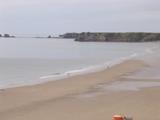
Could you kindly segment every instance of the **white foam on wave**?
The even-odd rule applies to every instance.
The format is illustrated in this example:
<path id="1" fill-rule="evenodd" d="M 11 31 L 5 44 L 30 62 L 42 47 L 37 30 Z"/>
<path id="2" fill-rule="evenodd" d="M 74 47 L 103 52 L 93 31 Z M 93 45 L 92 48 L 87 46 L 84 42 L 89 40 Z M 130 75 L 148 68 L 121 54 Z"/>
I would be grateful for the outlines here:
<path id="1" fill-rule="evenodd" d="M 156 52 L 156 51 L 160 49 L 160 47 L 158 46 L 153 46 L 155 47 L 147 48 L 146 47 L 144 54 L 152 54 Z"/>
<path id="2" fill-rule="evenodd" d="M 122 57 L 122 58 L 111 61 L 109 61 L 105 63 L 98 65 L 90 66 L 85 68 L 74 70 L 68 71 L 64 73 L 60 74 L 47 75 L 45 76 L 40 77 L 41 80 L 45 82 L 48 81 L 53 80 L 57 80 L 67 78 L 73 76 L 86 74 L 91 73 L 102 71 L 104 70 L 112 67 L 123 62 L 134 58 L 138 56 L 139 55 L 135 53 L 131 55 L 126 57 Z"/>

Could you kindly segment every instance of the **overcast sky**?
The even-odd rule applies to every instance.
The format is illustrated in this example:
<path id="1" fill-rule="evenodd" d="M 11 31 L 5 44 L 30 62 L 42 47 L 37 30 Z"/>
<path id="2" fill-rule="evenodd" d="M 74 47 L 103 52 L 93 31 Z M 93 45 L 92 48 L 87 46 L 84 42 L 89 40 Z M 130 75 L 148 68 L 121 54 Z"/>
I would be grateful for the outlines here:
<path id="1" fill-rule="evenodd" d="M 48 34 L 70 32 L 80 32 L 85 31 L 94 32 L 98 31 L 99 32 L 129 32 L 133 31 L 136 32 L 140 31 L 149 32 L 160 32 L 160 0 L 0 0 L 0 33 L 23 34 L 39 34 L 43 35 Z"/>

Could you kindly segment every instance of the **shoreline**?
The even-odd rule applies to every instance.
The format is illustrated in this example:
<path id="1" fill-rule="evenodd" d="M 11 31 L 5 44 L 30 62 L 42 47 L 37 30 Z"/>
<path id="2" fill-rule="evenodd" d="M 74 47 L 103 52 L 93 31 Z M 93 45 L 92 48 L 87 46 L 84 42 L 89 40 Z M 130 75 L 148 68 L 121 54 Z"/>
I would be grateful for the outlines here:
<path id="1" fill-rule="evenodd" d="M 75 76 L 80 75 L 84 75 L 92 73 L 94 74 L 94 73 L 103 71 L 109 69 L 113 69 L 111 68 L 117 65 L 125 62 L 126 61 L 131 60 L 137 57 L 137 54 L 135 53 L 133 54 L 132 54 L 128 56 L 119 58 L 119 59 L 114 60 L 105 62 L 106 63 L 96 64 L 98 65 L 93 65 L 79 69 L 72 70 L 62 73 L 57 73 L 48 75 L 40 76 L 39 80 L 35 81 L 34 81 L 31 83 L 26 83 L 20 84 L 22 83 L 15 85 L 11 84 L 11 85 L 3 87 L 0 88 L 0 92 L 6 89 L 21 87 L 29 86 L 33 86 L 41 84 L 44 84 L 51 81 L 51 82 L 53 81 L 62 80 Z"/>
<path id="2" fill-rule="evenodd" d="M 58 41 L 58 46 L 62 46 L 66 43 L 71 45 L 78 52 L 73 52 L 73 57 L 70 58 L 72 52 L 70 50 L 66 53 L 68 57 L 64 58 L 63 58 L 62 54 L 57 55 L 55 54 L 55 58 L 56 59 L 49 59 L 52 57 L 46 57 L 45 59 L 39 58 L 27 58 L 26 56 L 26 59 L 19 57 L 17 59 L 13 58 L 8 59 L 7 57 L 1 59 L 2 72 L 0 89 L 12 88 L 13 87 L 24 86 L 29 85 L 27 86 L 38 84 L 42 84 L 46 82 L 54 80 L 61 79 L 61 76 L 66 78 L 68 76 L 73 76 L 73 74 L 83 74 L 91 72 L 95 72 L 103 70 L 108 67 L 109 68 L 114 64 L 119 64 L 119 59 L 124 57 L 128 59 L 130 56 L 134 58 L 134 54 L 137 54 L 135 58 L 139 58 L 141 55 L 148 54 L 153 51 L 152 50 L 152 45 L 157 47 L 157 43 L 153 42 L 154 43 L 144 44 L 122 44 L 115 44 L 113 42 L 113 46 L 114 47 L 110 47 L 112 44 L 82 44 L 78 43 L 78 44 L 72 40 L 68 43 L 68 41 L 63 41 L 59 43 Z M 14 43 L 15 45 L 9 47 L 9 48 L 16 49 L 20 47 L 21 48 L 25 48 L 24 50 L 27 51 L 25 47 L 23 40 L 18 40 L 18 41 L 15 39 Z M 97 51 L 95 48 L 97 47 L 98 51 L 95 56 L 92 52 L 90 56 L 90 50 L 88 50 L 88 45 L 91 47 L 89 49 Z M 85 49 L 81 58 L 78 57 L 80 52 L 80 50 L 84 47 Z M 55 53 L 56 53 L 61 53 L 61 49 L 63 49 L 63 47 L 58 47 L 59 49 L 55 50 Z M 44 50 L 45 49 L 51 54 L 54 53 L 49 50 L 49 52 L 47 46 L 44 46 Z M 29 45 L 29 43 L 34 40 L 29 40 L 25 39 L 27 45 Z M 36 46 L 39 41 L 35 41 L 34 43 L 33 41 L 33 46 L 35 45 Z M 119 50 L 121 51 L 117 51 L 118 56 L 114 52 L 115 50 Z M 37 56 L 41 55 L 40 53 L 36 53 Z M 53 42 L 53 46 L 55 41 L 50 41 L 49 39 L 49 42 Z M 17 46 L 16 42 L 17 42 L 21 42 Z M 11 51 L 8 53 L 10 54 L 13 52 Z M 54 49 L 54 46 L 50 47 Z M 8 56 L 7 53 L 6 56 Z M 98 58 L 96 58 L 97 55 Z"/>
<path id="3" fill-rule="evenodd" d="M 141 69 L 146 66 L 143 62 L 144 61 L 134 60 L 129 60 L 117 65 L 112 67 L 112 68 L 99 72 L 86 74 L 87 75 L 79 75 L 68 78 L 64 80 L 51 81 L 46 83 L 32 86 L 28 86 L 13 88 L 4 89 L 4 90 L 0 92 L 0 119 L 3 118 L 3 120 L 11 120 L 6 117 L 10 114 L 11 111 L 25 109 L 32 106 L 39 104 L 41 106 L 42 103 L 47 103 L 45 102 L 52 101 L 62 99 L 67 97 L 68 96 L 82 93 L 86 92 L 100 84 L 108 83 L 118 79 L 122 76 L 136 71 Z M 4 117 L 5 114 L 8 115 Z M 12 120 L 14 120 L 13 117 Z"/>
<path id="4" fill-rule="evenodd" d="M 132 60 L 127 60 L 110 68 L 102 71 L 80 75 L 72 76 L 63 80 L 51 81 L 41 84 L 37 85 L 12 88 L 5 89 L 0 92 L 0 119 L 5 120 L 45 120 L 43 119 L 52 120 L 54 119 L 59 120 L 107 120 L 111 119 L 114 114 L 119 114 L 131 117 L 135 120 L 143 120 L 155 118 L 155 119 L 159 119 L 160 115 L 158 114 L 160 107 L 159 103 L 160 97 L 158 94 L 160 91 L 160 79 L 146 78 L 142 79 L 133 77 L 137 74 L 148 69 L 152 69 L 159 66 L 158 61 L 153 64 L 150 64 L 143 59 L 130 59 Z"/>
<path id="5" fill-rule="evenodd" d="M 76 70 L 72 70 L 70 73 L 70 71 L 63 73 L 68 75 L 65 75 L 67 76 L 61 78 L 55 79 L 54 78 L 54 74 L 55 76 L 60 75 L 62 74 L 60 73 L 53 74 L 53 77 L 51 74 L 51 77 L 52 79 L 38 83 L 27 85 L 21 85 L 13 87 L 9 87 L 0 89 L 0 94 L 3 91 L 7 90 L 11 90 L 14 89 L 12 90 L 19 88 L 25 88 L 29 87 L 42 86 L 49 83 L 55 83 L 53 82 L 63 81 L 67 80 L 74 79 L 81 77 L 91 76 L 95 74 L 99 74 L 100 73 L 113 71 L 114 69 L 120 67 L 118 66 L 122 66 L 131 62 L 136 63 L 141 65 L 139 66 L 138 67 L 138 68 L 142 66 L 144 66 L 142 67 L 148 66 L 144 61 L 136 59 L 131 58 L 133 59 L 130 58 L 132 57 L 136 57 L 134 56 L 130 55 L 132 56 L 121 58 L 123 59 L 119 59 L 116 63 L 112 62 L 115 64 L 110 63 L 112 64 L 107 64 L 111 62 L 109 62 L 105 63 L 108 65 L 103 64 L 103 65 L 103 68 L 97 69 L 94 70 L 93 67 L 90 71 L 84 72 L 82 72 L 81 74 L 81 69 Z M 75 72 L 73 71 L 78 71 L 77 74 L 72 74 L 72 71 Z M 97 67 L 102 66 L 102 65 L 101 65 L 96 65 L 96 67 L 99 66 Z M 91 68 L 89 67 L 86 68 L 83 68 L 82 70 L 85 69 Z M 130 71 L 126 72 L 127 73 Z M 62 75 L 63 77 L 63 74 Z"/>

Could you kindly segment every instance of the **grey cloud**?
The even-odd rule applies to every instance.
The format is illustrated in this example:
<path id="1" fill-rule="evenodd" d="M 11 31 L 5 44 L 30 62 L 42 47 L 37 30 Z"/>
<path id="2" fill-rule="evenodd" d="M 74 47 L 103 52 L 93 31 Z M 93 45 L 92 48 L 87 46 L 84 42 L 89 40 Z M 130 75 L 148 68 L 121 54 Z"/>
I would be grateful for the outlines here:
<path id="1" fill-rule="evenodd" d="M 0 32 L 24 33 L 52 33 L 56 32 L 58 33 L 74 31 L 76 32 L 87 31 L 151 31 L 155 32 L 160 31 L 160 27 L 159 23 L 160 17 L 160 7 L 159 9 L 160 1 L 158 0 L 12 0 L 13 2 L 9 0 L 0 0 L 3 2 L 0 6 Z"/>

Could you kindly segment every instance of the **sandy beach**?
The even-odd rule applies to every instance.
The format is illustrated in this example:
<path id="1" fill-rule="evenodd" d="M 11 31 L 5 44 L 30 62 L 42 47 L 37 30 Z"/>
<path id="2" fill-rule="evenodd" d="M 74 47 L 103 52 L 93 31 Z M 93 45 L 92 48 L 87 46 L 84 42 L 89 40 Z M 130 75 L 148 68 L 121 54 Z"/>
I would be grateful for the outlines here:
<path id="1" fill-rule="evenodd" d="M 145 68 L 149 68 L 150 66 L 144 62 L 140 60 L 128 60 L 109 69 L 99 72 L 76 76 L 68 78 L 64 80 L 59 80 L 46 83 L 38 85 L 22 87 L 13 88 L 1 90 L 0 95 L 0 120 L 111 120 L 112 115 L 117 114 L 125 115 L 134 118 L 134 120 L 143 120 L 160 119 L 159 111 L 160 107 L 159 103 L 160 99 L 159 93 L 160 91 L 160 87 L 154 85 L 151 87 L 145 87 L 139 90 L 135 89 L 127 90 L 119 90 L 109 89 L 115 87 L 109 86 L 118 81 L 137 81 L 140 79 L 132 79 L 126 76 L 134 75 L 135 72 L 141 71 Z M 144 79 L 140 81 L 148 81 Z M 158 81 L 158 79 L 151 81 Z"/>
<path id="2" fill-rule="evenodd" d="M 160 0 L 0 0 L 0 120 L 160 120 Z"/>

